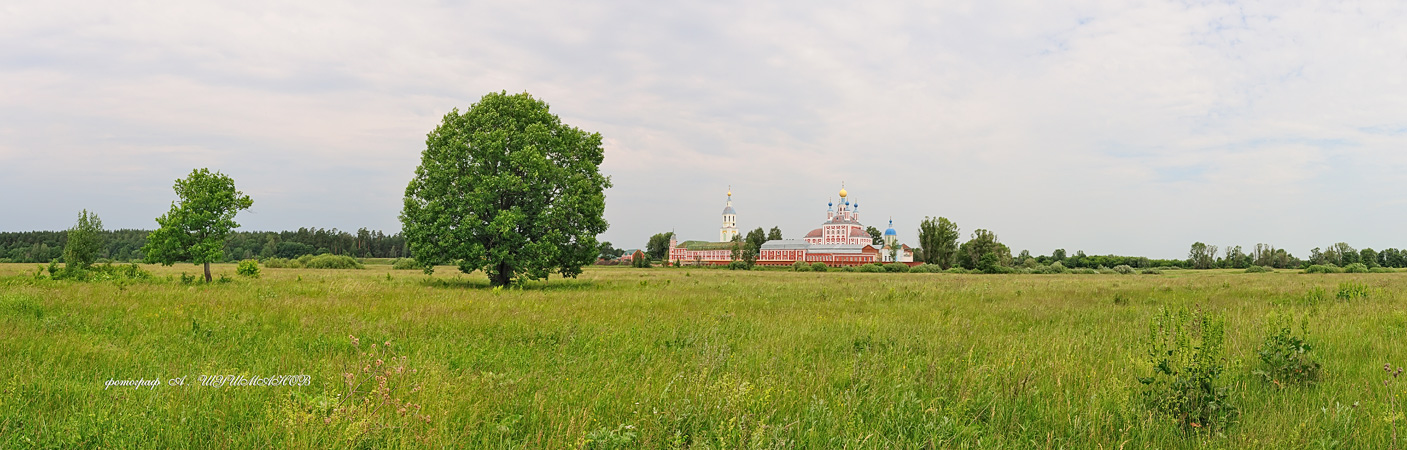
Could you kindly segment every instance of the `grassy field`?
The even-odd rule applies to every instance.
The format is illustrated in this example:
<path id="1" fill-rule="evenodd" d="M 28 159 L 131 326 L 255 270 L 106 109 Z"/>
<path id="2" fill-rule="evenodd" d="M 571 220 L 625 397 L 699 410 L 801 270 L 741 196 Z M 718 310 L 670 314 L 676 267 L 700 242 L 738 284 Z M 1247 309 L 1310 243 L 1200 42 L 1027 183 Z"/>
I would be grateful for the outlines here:
<path id="1" fill-rule="evenodd" d="M 0 390 L 0 448 L 322 448 L 326 447 L 615 448 L 1387 448 L 1407 442 L 1403 413 L 1407 378 L 1385 386 L 1383 364 L 1407 365 L 1407 274 L 1320 274 L 1169 271 L 1161 275 L 995 275 L 750 272 L 697 269 L 590 269 L 579 279 L 527 284 L 519 289 L 488 289 L 484 278 L 443 268 L 432 277 L 375 264 L 363 270 L 266 269 L 260 279 L 237 278 L 233 264 L 214 267 L 233 282 L 182 285 L 180 273 L 198 273 L 196 266 L 148 267 L 157 277 L 149 282 L 72 282 L 34 279 L 35 265 L 0 265 Z M 1223 378 L 1242 419 L 1223 433 L 1185 432 L 1173 419 L 1150 413 L 1137 399 L 1138 377 L 1149 373 L 1141 340 L 1161 308 L 1194 307 L 1226 315 L 1228 369 Z M 1252 373 L 1270 313 L 1307 315 L 1313 352 L 1326 374 L 1317 386 L 1271 385 Z M 307 386 L 201 386 L 202 375 L 307 375 Z M 1339 301 L 1335 293 L 1346 283 L 1366 284 L 1368 297 Z M 106 386 L 109 380 L 158 379 L 160 387 Z"/>

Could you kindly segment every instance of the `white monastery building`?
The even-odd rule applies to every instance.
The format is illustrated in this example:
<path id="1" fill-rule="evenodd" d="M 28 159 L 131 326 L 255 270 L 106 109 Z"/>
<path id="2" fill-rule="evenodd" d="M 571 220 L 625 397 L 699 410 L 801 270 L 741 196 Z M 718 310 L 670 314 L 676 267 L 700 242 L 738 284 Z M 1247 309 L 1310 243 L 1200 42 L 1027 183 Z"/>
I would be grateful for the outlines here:
<path id="1" fill-rule="evenodd" d="M 760 265 L 790 265 L 798 261 L 810 263 L 821 262 L 831 266 L 844 266 L 896 262 L 914 265 L 912 248 L 901 244 L 890 220 L 888 229 L 884 231 L 881 244 L 876 245 L 873 238 L 859 221 L 858 204 L 850 201 L 847 190 L 841 187 L 839 204 L 829 203 L 825 220 L 820 227 L 811 231 L 802 239 L 769 240 L 762 245 L 756 263 Z M 723 218 L 719 242 L 690 241 L 680 242 L 671 238 L 668 260 L 684 264 L 711 265 L 727 264 L 734 260 L 733 251 L 735 245 L 741 250 L 747 243 L 730 241 L 741 236 L 736 225 L 736 212 L 732 204 L 730 188 Z"/>

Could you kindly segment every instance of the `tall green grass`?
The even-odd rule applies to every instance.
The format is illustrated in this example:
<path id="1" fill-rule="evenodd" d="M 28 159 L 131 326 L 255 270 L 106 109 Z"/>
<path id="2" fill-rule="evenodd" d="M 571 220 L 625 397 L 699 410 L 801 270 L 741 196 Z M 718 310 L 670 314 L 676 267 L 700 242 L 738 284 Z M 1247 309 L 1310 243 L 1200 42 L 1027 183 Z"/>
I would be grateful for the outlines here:
<path id="1" fill-rule="evenodd" d="M 485 279 L 442 268 L 432 277 L 375 264 L 361 270 L 263 268 L 261 279 L 236 278 L 229 283 L 182 285 L 178 275 L 193 266 L 145 267 L 156 275 L 152 282 L 77 282 L 34 279 L 34 265 L 0 265 L 0 355 L 7 356 L 0 389 L 0 447 L 315 448 L 335 447 L 608 448 L 1388 448 L 1394 427 L 1403 428 L 1403 384 L 1384 385 L 1383 363 L 1407 364 L 1407 305 L 1400 294 L 1407 285 L 1405 274 L 1323 274 L 1172 271 L 1162 275 L 970 275 L 931 273 L 750 272 L 700 269 L 590 269 L 579 279 L 530 282 L 516 289 L 489 289 Z M 1176 420 L 1150 413 L 1138 400 L 1148 320 L 1164 308 L 1212 310 L 1226 317 L 1227 386 L 1242 415 L 1238 424 L 1218 434 L 1183 431 Z M 1323 376 L 1314 386 L 1274 385 L 1253 374 L 1269 314 L 1305 314 Z M 384 409 L 365 385 L 349 390 L 344 374 L 403 355 L 406 371 L 387 380 L 396 404 L 415 403 L 429 420 Z M 200 387 L 199 375 L 307 375 L 313 380 L 307 387 Z M 187 386 L 103 389 L 105 380 L 183 377 Z M 233 275 L 235 265 L 216 265 L 215 272 Z M 1356 295 L 1336 296 L 1347 285 Z"/>

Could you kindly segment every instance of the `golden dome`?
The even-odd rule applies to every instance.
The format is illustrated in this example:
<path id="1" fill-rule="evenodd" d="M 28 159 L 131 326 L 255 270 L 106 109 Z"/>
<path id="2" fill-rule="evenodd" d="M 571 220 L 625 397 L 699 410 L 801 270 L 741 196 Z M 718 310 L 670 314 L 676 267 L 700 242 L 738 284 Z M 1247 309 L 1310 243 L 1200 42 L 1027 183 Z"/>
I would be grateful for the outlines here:
<path id="1" fill-rule="evenodd" d="M 839 193 L 839 196 L 843 198 L 847 197 L 848 193 L 844 188 L 842 188 Z"/>

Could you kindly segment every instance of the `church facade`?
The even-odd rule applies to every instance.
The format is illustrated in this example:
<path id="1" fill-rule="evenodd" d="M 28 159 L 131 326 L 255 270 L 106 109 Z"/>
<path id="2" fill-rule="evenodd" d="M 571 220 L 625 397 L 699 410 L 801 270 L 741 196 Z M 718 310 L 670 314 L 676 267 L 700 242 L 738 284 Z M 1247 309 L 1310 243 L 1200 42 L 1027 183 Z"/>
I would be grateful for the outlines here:
<path id="1" fill-rule="evenodd" d="M 769 240 L 761 246 L 756 264 L 777 266 L 793 264 L 798 261 L 809 263 L 821 262 L 829 266 L 850 266 L 877 263 L 899 262 L 914 265 L 912 248 L 899 242 L 891 220 L 878 246 L 859 220 L 859 205 L 850 201 L 848 191 L 841 187 L 839 203 L 828 203 L 826 219 L 819 228 L 812 230 L 801 239 Z M 736 224 L 736 211 L 733 207 L 730 188 L 726 207 L 723 212 L 723 225 L 720 229 L 720 242 L 686 241 L 681 243 L 674 239 L 670 241 L 669 260 L 683 264 L 706 265 L 723 265 L 739 259 L 741 250 L 746 244 L 730 242 L 734 236 L 740 236 Z"/>

